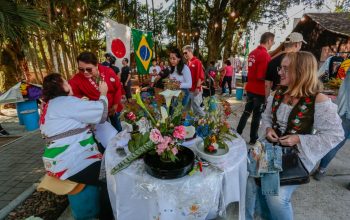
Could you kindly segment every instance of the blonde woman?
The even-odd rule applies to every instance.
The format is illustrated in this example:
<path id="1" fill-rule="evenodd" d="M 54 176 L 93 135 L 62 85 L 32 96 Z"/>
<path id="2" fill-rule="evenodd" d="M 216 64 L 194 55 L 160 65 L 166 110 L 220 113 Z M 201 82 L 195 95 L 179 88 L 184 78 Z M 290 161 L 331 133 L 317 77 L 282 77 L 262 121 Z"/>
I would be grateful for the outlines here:
<path id="1" fill-rule="evenodd" d="M 305 168 L 310 172 L 312 171 L 318 161 L 333 148 L 342 141 L 344 134 L 341 123 L 341 120 L 337 113 L 337 106 L 331 102 L 329 98 L 320 92 L 320 85 L 317 76 L 317 63 L 315 58 L 310 52 L 294 52 L 286 54 L 278 68 L 278 72 L 281 78 L 281 86 L 272 94 L 268 98 L 267 106 L 262 116 L 263 129 L 266 131 L 266 139 L 271 142 L 277 143 L 284 148 L 287 147 L 297 148 L 299 157 Z M 261 194 L 261 187 L 256 185 L 257 194 L 260 195 L 257 201 L 261 202 L 262 216 L 269 219 L 288 220 L 293 220 L 293 213 L 291 201 L 291 197 L 298 185 L 286 185 L 280 186 L 278 196 L 264 195 Z M 247 210 L 247 220 L 252 217 L 248 215 L 254 213 L 248 205 Z M 248 184 L 247 193 L 251 190 Z"/>

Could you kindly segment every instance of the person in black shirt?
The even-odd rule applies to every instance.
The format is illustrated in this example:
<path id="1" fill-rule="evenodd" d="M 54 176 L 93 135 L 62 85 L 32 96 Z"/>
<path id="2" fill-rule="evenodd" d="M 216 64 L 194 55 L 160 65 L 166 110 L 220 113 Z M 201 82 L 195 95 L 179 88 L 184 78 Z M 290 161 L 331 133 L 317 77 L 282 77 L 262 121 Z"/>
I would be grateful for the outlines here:
<path id="1" fill-rule="evenodd" d="M 127 58 L 124 58 L 122 61 L 122 63 L 123 67 L 122 67 L 120 76 L 121 82 L 125 91 L 126 95 L 126 98 L 129 99 L 131 98 L 131 76 L 130 67 L 128 66 L 128 62 L 129 62 Z"/>
<path id="2" fill-rule="evenodd" d="M 213 73 L 206 73 L 205 75 L 205 79 L 203 87 L 202 85 L 203 91 L 203 97 L 205 97 L 214 96 L 215 94 L 215 82 L 213 77 L 214 77 Z"/>
<path id="3" fill-rule="evenodd" d="M 113 70 L 119 77 L 120 69 L 116 66 L 115 65 L 116 59 L 113 55 L 110 59 L 110 66 L 109 66 L 112 70 L 113 68 Z"/>
<path id="4" fill-rule="evenodd" d="M 110 67 L 111 60 L 110 62 L 111 57 L 112 57 L 114 56 L 110 53 L 105 53 L 105 55 L 104 55 L 106 60 L 104 62 L 100 63 L 104 66 Z"/>
<path id="5" fill-rule="evenodd" d="M 280 67 L 281 62 L 285 54 L 291 52 L 299 52 L 302 46 L 302 43 L 306 43 L 303 38 L 303 37 L 300 33 L 296 32 L 292 32 L 286 39 L 284 42 L 284 48 L 285 48 L 283 52 L 272 58 L 273 59 L 269 62 L 268 67 L 266 72 L 265 83 L 265 100 L 266 98 L 266 101 L 270 94 L 271 90 L 274 91 L 279 84 L 280 82 L 280 77 L 277 70 L 277 67 Z"/>

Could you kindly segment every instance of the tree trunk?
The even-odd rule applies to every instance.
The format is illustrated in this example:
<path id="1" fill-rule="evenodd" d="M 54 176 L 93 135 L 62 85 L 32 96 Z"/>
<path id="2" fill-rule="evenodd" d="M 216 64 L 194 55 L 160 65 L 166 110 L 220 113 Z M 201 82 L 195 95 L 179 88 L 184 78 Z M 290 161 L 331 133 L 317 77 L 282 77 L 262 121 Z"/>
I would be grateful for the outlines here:
<path id="1" fill-rule="evenodd" d="M 183 47 L 182 38 L 182 30 L 183 32 L 182 25 L 182 0 L 176 0 L 177 2 L 177 12 L 176 10 L 177 16 L 176 26 L 177 28 L 177 44 L 178 48 L 182 48 Z"/>
<path id="2" fill-rule="evenodd" d="M 47 73 L 50 73 L 52 71 L 52 67 L 51 63 L 49 63 L 43 44 L 42 40 L 40 36 L 40 35 L 39 33 L 37 38 L 34 39 L 38 39 L 36 40 L 38 41 L 34 40 L 33 44 L 34 44 L 36 48 L 36 43 L 37 43 L 38 43 L 39 49 L 44 62 L 44 63 Z"/>
<path id="3" fill-rule="evenodd" d="M 225 10 L 227 6 L 228 2 L 228 0 L 215 0 L 212 7 L 209 6 L 209 3 L 206 3 L 206 7 L 209 14 L 209 19 L 206 44 L 208 48 L 208 57 L 207 64 L 211 61 L 216 61 L 220 56 L 221 49 L 222 47 L 221 42 L 222 44 L 222 30 L 223 32 L 222 22 L 225 15 Z"/>
<path id="4" fill-rule="evenodd" d="M 224 45 L 224 54 L 223 56 L 224 60 L 228 58 L 232 55 L 232 45 L 234 34 L 235 31 L 237 27 L 238 17 L 232 17 L 231 13 L 234 12 L 235 8 L 236 4 L 235 6 L 236 1 L 234 0 L 230 0 L 230 9 L 226 27 L 225 30 L 223 39 Z"/>
<path id="5" fill-rule="evenodd" d="M 58 72 L 62 75 L 67 79 L 68 79 L 66 74 L 63 68 L 61 56 L 62 54 L 60 49 L 59 44 L 56 40 L 54 43 L 54 47 L 55 53 L 53 54 L 56 54 L 55 57 L 57 60 L 58 68 Z"/>
<path id="6" fill-rule="evenodd" d="M 43 80 L 44 76 L 41 68 L 39 56 L 38 58 L 37 40 L 36 37 L 33 37 L 33 43 L 34 53 L 35 59 L 38 65 L 38 69 L 41 77 L 41 83 Z M 43 59 L 43 60 L 46 59 L 46 62 L 48 62 L 47 59 L 46 55 L 44 50 L 43 49 L 44 53 L 43 55 L 42 53 Z M 49 74 L 48 69 L 45 69 L 47 70 L 47 74 L 48 72 Z M 48 63 L 45 64 L 46 65 L 48 65 Z M 45 61 L 43 62 L 45 63 Z"/>
<path id="7" fill-rule="evenodd" d="M 68 65 L 67 53 L 66 48 L 64 44 L 64 42 L 61 43 L 62 52 L 63 60 L 64 68 L 66 73 L 67 79 L 70 79 L 71 77 L 70 71 Z"/>

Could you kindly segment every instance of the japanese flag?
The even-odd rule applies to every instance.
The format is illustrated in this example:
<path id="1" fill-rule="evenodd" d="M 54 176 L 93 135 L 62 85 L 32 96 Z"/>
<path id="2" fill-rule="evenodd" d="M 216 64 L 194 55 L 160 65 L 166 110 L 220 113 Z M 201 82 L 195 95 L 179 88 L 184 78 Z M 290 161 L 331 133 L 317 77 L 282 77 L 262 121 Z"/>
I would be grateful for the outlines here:
<path id="1" fill-rule="evenodd" d="M 112 54 L 112 55 L 116 57 L 116 61 L 115 65 L 120 68 L 122 67 L 122 60 L 123 58 L 127 58 L 130 63 L 130 41 L 131 31 L 130 27 L 118 23 L 110 19 L 105 19 L 106 37 L 106 48 L 107 52 Z"/>

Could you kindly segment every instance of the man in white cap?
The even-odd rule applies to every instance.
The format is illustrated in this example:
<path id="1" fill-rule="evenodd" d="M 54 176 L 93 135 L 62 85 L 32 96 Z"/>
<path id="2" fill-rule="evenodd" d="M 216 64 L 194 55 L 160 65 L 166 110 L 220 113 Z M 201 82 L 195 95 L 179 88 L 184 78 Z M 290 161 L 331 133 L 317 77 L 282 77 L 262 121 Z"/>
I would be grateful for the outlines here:
<path id="1" fill-rule="evenodd" d="M 302 46 L 302 43 L 306 43 L 303 38 L 302 34 L 301 34 L 297 32 L 292 32 L 286 39 L 283 44 L 284 44 L 284 51 L 281 52 L 272 58 L 268 65 L 267 72 L 266 70 L 265 85 L 265 94 L 266 100 L 269 96 L 272 89 L 273 92 L 279 84 L 280 82 L 280 77 L 278 73 L 277 68 L 280 67 L 281 62 L 285 54 L 291 52 L 299 52 Z"/>

